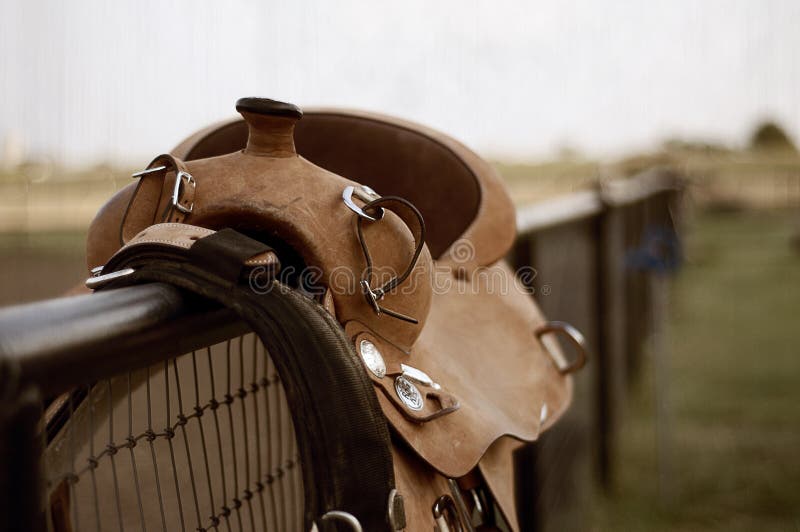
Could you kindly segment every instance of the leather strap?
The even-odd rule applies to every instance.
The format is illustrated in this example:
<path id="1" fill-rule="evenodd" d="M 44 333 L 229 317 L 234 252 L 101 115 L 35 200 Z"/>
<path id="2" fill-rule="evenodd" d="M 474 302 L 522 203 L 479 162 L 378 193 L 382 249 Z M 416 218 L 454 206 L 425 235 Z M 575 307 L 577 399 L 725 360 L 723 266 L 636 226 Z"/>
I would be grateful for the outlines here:
<path id="1" fill-rule="evenodd" d="M 378 198 L 367 203 L 362 209 L 367 213 L 377 213 L 384 208 L 392 211 L 399 216 L 411 231 L 415 242 L 414 253 L 405 271 L 399 275 L 393 277 L 377 289 L 371 286 L 373 263 L 363 232 L 363 223 L 380 223 L 380 218 L 374 221 L 368 221 L 362 216 L 358 216 L 357 229 L 358 237 L 367 266 L 364 271 L 361 282 L 367 302 L 373 307 L 377 314 L 384 313 L 395 318 L 415 324 L 419 323 L 417 319 L 386 308 L 378 303 L 384 296 L 406 280 L 413 270 L 422 251 L 425 241 L 425 225 L 423 216 L 413 204 L 404 198 L 392 196 Z"/>
<path id="2" fill-rule="evenodd" d="M 169 154 L 162 154 L 153 159 L 144 171 L 133 175 L 140 178 L 127 206 L 120 225 L 119 237 L 120 245 L 124 245 L 145 228 L 156 223 L 181 223 L 192 210 L 194 204 L 195 184 L 194 178 L 189 173 L 183 161 Z M 159 216 L 158 211 L 166 192 L 168 196 L 166 204 Z M 167 179 L 170 175 L 174 175 L 174 179 Z"/>
<path id="3" fill-rule="evenodd" d="M 231 230 L 216 231 L 180 224 L 157 224 L 144 230 L 110 259 L 104 268 L 104 275 L 127 270 L 129 274 L 115 278 L 102 287 L 111 288 L 145 282 L 166 282 L 217 302 L 237 312 L 260 338 L 271 357 L 283 383 L 296 432 L 304 485 L 305 531 L 316 522 L 318 530 L 326 532 L 336 529 L 335 523 L 324 522 L 320 517 L 331 511 L 344 511 L 356 516 L 364 530 L 385 531 L 390 529 L 387 502 L 395 485 L 390 438 L 386 421 L 369 380 L 341 327 L 321 305 L 276 281 L 277 263 L 272 270 L 270 290 L 256 291 L 248 282 L 254 269 L 278 258 L 268 246 Z"/>

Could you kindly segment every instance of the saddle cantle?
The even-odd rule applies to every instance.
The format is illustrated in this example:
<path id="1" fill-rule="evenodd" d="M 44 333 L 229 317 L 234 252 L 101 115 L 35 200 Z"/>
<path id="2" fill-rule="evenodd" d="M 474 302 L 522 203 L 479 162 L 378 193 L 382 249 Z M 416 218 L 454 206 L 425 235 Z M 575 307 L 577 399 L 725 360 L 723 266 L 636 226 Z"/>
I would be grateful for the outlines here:
<path id="1" fill-rule="evenodd" d="M 243 98 L 236 105 L 243 118 L 214 125 L 191 136 L 168 155 L 158 156 L 133 184 L 114 195 L 91 224 L 87 246 L 88 268 L 102 266 L 125 242 L 150 225 L 161 222 L 183 222 L 211 229 L 232 228 L 270 244 L 281 258 L 284 271 L 306 272 L 289 280 L 320 301 L 345 329 L 377 390 L 381 406 L 393 429 L 422 460 L 446 477 L 462 477 L 479 465 L 491 488 L 500 487 L 508 473 L 511 446 L 503 436 L 531 442 L 566 410 L 571 398 L 571 371 L 579 365 L 567 365 L 554 341 L 542 334 L 550 331 L 532 298 L 502 261 L 515 240 L 515 209 L 501 180 L 485 161 L 450 137 L 416 124 L 364 112 L 320 109 L 302 112 L 294 106 L 265 99 Z M 398 475 L 398 488 L 413 489 L 413 475 Z"/>

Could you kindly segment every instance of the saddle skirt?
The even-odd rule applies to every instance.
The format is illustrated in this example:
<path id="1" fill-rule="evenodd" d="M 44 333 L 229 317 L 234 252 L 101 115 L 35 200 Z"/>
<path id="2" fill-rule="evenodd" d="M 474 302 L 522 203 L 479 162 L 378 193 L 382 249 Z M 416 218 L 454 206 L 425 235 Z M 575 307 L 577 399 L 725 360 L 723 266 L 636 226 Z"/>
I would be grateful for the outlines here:
<path id="1" fill-rule="evenodd" d="M 530 442 L 560 417 L 570 403 L 572 391 L 570 372 L 581 364 L 567 364 L 532 297 L 503 259 L 515 240 L 515 208 L 501 180 L 487 163 L 456 140 L 428 128 L 393 118 L 357 111 L 315 109 L 304 112 L 291 105 L 264 99 L 243 98 L 236 105 L 243 117 L 208 127 L 185 140 L 172 153 L 157 157 L 135 182 L 118 193 L 101 209 L 90 228 L 86 254 L 90 270 L 105 264 L 119 248 L 146 227 L 161 222 L 180 222 L 211 229 L 232 228 L 268 243 L 278 252 L 288 282 L 316 297 L 341 324 L 363 362 L 389 423 L 419 458 L 446 477 L 462 477 L 479 465 L 491 489 L 507 481 L 510 464 L 509 438 Z M 413 491 L 413 475 L 403 474 L 397 481 Z"/>

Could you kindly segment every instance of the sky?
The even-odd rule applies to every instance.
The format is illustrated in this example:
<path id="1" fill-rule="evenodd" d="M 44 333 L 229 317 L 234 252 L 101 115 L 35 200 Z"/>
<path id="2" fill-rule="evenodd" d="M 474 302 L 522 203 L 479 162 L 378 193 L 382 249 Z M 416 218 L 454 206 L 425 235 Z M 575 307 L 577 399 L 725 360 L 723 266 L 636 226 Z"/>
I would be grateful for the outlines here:
<path id="1" fill-rule="evenodd" d="M 139 0 L 135 2 L 0 0 L 0 143 L 22 145 L 29 157 L 46 157 L 65 164 L 143 164 L 200 127 L 235 114 L 234 101 L 241 96 L 264 96 L 304 105 L 327 105 L 375 110 L 414 120 L 447 132 L 488 157 L 522 160 L 550 157 L 566 146 L 595 157 L 611 157 L 656 147 L 667 138 L 684 138 L 742 146 L 759 120 L 776 119 L 797 140 L 800 133 L 800 2 L 771 0 L 688 1 L 435 1 L 384 2 Z"/>

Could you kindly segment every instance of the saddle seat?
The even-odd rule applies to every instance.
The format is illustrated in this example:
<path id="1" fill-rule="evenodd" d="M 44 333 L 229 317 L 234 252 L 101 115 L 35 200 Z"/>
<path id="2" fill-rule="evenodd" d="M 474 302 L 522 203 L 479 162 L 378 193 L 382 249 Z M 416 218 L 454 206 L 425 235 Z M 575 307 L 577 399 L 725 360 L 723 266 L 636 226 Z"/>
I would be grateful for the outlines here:
<path id="1" fill-rule="evenodd" d="M 453 243 L 460 239 L 468 239 L 475 244 L 476 256 L 470 261 L 472 266 L 491 264 L 502 258 L 512 245 L 515 237 L 515 209 L 500 178 L 486 162 L 455 139 L 429 128 L 393 117 L 355 110 L 312 108 L 303 110 L 303 118 L 295 126 L 294 137 L 297 153 L 320 167 L 369 187 L 383 195 L 398 196 L 409 200 L 421 211 L 426 223 L 426 243 L 434 260 L 444 260 Z M 248 129 L 246 121 L 240 118 L 212 125 L 190 136 L 172 151 L 174 155 L 187 161 L 218 156 L 242 150 L 247 145 Z"/>

